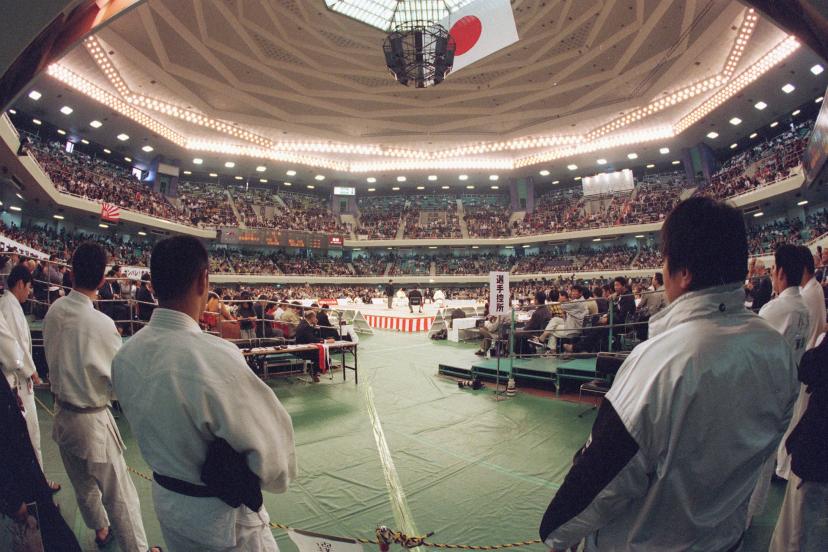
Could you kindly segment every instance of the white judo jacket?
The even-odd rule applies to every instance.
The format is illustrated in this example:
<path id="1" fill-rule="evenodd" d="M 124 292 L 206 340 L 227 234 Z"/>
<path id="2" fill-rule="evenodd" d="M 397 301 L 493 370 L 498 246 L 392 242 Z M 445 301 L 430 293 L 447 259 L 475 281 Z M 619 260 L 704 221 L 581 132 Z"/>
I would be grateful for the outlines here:
<path id="1" fill-rule="evenodd" d="M 0 310 L 0 369 L 13 389 L 17 388 L 20 384 L 20 380 L 24 378 L 26 369 L 24 359 L 24 354 L 11 328 L 11 324 Z M 5 295 L 12 295 L 8 291 Z"/>
<path id="2" fill-rule="evenodd" d="M 726 551 L 738 544 L 745 527 L 748 503 L 762 466 L 776 448 L 789 420 L 798 388 L 794 353 L 777 330 L 745 308 L 742 285 L 727 285 L 684 294 L 650 320 L 650 339 L 636 347 L 622 366 L 599 412 L 591 435 L 543 518 L 539 533 L 546 544 L 557 549 L 569 548 L 587 536 L 587 550 L 616 551 Z"/>
<path id="3" fill-rule="evenodd" d="M 764 305 L 757 314 L 764 319 L 782 335 L 794 350 L 797 366 L 806 350 L 809 339 L 809 332 L 811 331 L 809 310 L 802 298 L 799 286 L 793 286 L 784 290 L 775 298 Z"/>
<path id="4" fill-rule="evenodd" d="M 36 370 L 32 355 L 32 343 L 30 330 L 21 305 L 17 299 L 11 292 L 7 291 L 0 299 L 0 314 L 4 317 L 10 333 L 21 347 L 22 359 L 22 364 L 18 374 L 17 388 L 19 392 L 26 388 L 27 392 L 30 392 L 26 384 L 27 380 L 35 374 Z"/>
<path id="5" fill-rule="evenodd" d="M 155 473 L 203 486 L 200 474 L 209 444 L 217 438 L 225 439 L 234 450 L 246 455 L 249 468 L 260 478 L 263 490 L 278 493 L 285 492 L 297 473 L 292 420 L 271 389 L 254 374 L 235 345 L 218 337 L 203 333 L 196 322 L 187 315 L 170 309 L 156 308 L 148 325 L 129 339 L 113 361 L 113 382 L 121 405 L 145 459 Z M 153 495 L 156 512 L 161 522 L 188 538 L 217 548 L 234 546 L 236 524 L 260 525 L 269 521 L 264 506 L 257 514 L 244 506 L 234 509 L 217 498 L 198 498 L 181 495 L 154 484 Z"/>

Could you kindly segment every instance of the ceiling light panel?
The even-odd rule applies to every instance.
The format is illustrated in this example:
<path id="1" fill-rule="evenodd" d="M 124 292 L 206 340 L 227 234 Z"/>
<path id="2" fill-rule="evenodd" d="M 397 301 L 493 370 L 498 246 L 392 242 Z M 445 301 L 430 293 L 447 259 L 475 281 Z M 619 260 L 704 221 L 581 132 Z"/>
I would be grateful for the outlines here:
<path id="1" fill-rule="evenodd" d="M 396 0 L 325 0 L 325 4 L 331 10 L 379 29 L 385 31 L 408 21 L 433 21 L 442 19 L 464 5 L 468 4 L 473 0 L 444 0 L 428 2 L 400 2 Z"/>

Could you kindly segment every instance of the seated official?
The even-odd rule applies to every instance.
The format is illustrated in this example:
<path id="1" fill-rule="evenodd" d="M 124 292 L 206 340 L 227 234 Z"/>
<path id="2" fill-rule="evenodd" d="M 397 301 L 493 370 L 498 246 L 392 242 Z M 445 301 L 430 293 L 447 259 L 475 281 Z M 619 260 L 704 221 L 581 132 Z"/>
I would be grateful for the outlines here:
<path id="1" fill-rule="evenodd" d="M 503 318 L 499 316 L 488 316 L 485 321 L 482 327 L 478 328 L 478 330 L 483 339 L 482 338 L 481 348 L 475 352 L 476 355 L 481 356 L 485 356 L 490 349 L 493 343 L 497 340 L 500 329 L 503 322 Z"/>
<path id="2" fill-rule="evenodd" d="M 240 297 L 242 302 L 239 305 L 237 312 L 237 317 L 240 322 L 240 338 L 244 340 L 251 340 L 256 338 L 256 313 L 250 292 L 244 291 Z"/>
<path id="3" fill-rule="evenodd" d="M 312 310 L 306 311 L 303 319 L 297 327 L 295 335 L 296 344 L 312 344 L 329 343 L 335 341 L 333 338 L 323 339 L 319 333 L 317 316 L 316 312 Z M 319 373 L 322 367 L 320 365 L 320 354 L 316 351 L 308 351 L 306 352 L 297 352 L 295 355 L 310 362 L 310 370 L 312 378 L 314 382 L 319 382 Z"/>
<path id="4" fill-rule="evenodd" d="M 329 305 L 323 305 L 317 316 L 317 322 L 319 327 L 320 337 L 327 339 L 335 339 L 338 337 L 339 333 L 337 329 L 330 320 L 328 314 L 330 310 Z"/>
<path id="5" fill-rule="evenodd" d="M 149 273 L 144 273 L 141 278 L 141 284 L 136 293 L 136 300 L 138 301 L 137 312 L 138 319 L 144 321 L 149 321 L 152 313 L 156 306 L 156 301 L 152 291 Z"/>
<path id="6" fill-rule="evenodd" d="M 546 294 L 542 291 L 538 291 L 535 295 L 535 299 L 534 303 L 536 307 L 528 322 L 524 325 L 523 329 L 515 332 L 515 350 L 518 354 L 522 354 L 528 351 L 527 344 L 528 339 L 537 339 L 545 329 L 552 317 L 552 312 L 546 305 Z"/>

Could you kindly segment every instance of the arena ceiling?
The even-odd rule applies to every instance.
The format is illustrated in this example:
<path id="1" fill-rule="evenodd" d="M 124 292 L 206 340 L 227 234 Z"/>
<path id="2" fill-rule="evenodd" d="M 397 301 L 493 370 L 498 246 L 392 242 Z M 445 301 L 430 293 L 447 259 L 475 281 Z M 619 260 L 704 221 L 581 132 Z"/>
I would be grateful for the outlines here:
<path id="1" fill-rule="evenodd" d="M 807 50 L 770 22 L 758 17 L 737 1 L 718 0 L 512 0 L 520 41 L 448 77 L 444 83 L 429 89 L 408 89 L 395 82 L 386 70 L 381 47 L 384 32 L 327 9 L 325 0 L 149 0 L 127 13 L 71 51 L 34 85 L 55 95 L 66 93 L 81 111 L 105 110 L 124 118 L 133 136 L 148 135 L 155 152 L 172 159 L 241 157 L 241 163 L 299 167 L 346 178 L 405 171 L 460 170 L 519 175 L 537 174 L 538 168 L 569 163 L 582 157 L 617 157 L 668 143 L 673 149 L 697 143 L 718 113 L 726 121 L 732 116 L 715 107 L 747 88 L 766 84 L 778 96 L 778 79 L 762 78 Z M 819 58 L 809 51 L 795 71 L 800 74 Z M 786 97 L 781 111 L 813 94 L 810 86 L 804 98 Z"/>

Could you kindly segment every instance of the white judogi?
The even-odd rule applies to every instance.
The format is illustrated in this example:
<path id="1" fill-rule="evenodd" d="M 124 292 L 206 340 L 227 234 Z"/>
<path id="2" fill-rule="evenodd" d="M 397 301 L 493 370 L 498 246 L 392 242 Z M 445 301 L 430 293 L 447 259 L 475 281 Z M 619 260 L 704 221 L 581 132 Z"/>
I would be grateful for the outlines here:
<path id="1" fill-rule="evenodd" d="M 8 289 L 0 299 L 0 313 L 5 319 L 11 333 L 20 347 L 23 357 L 22 369 L 17 371 L 11 378 L 7 378 L 12 389 L 16 388 L 25 408 L 25 418 L 29 435 L 39 464 L 43 470 L 40 430 L 37 414 L 32 376 L 37 372 L 32 355 L 32 343 L 30 330 L 21 305 L 15 296 Z"/>
<path id="2" fill-rule="evenodd" d="M 784 290 L 774 299 L 764 305 L 759 312 L 759 316 L 763 318 L 783 336 L 794 352 L 797 366 L 806 350 L 810 328 L 810 318 L 807 306 L 802 299 L 798 286 L 791 286 Z M 747 522 L 749 526 L 753 517 L 763 512 L 765 506 L 777 455 L 776 450 L 762 468 L 749 505 Z"/>
<path id="3" fill-rule="evenodd" d="M 16 387 L 17 378 L 20 377 L 24 369 L 24 357 L 23 352 L 5 317 L 0 312 L 0 366 L 12 389 Z"/>
<path id="4" fill-rule="evenodd" d="M 825 299 L 823 288 L 815 278 L 811 278 L 807 284 L 799 290 L 809 314 L 810 328 L 808 334 L 808 342 L 805 350 L 809 350 L 817 346 L 817 340 L 824 332 L 826 316 Z M 779 477 L 787 480 L 791 477 L 790 457 L 785 447 L 785 442 L 790 434 L 799 422 L 808 405 L 810 395 L 806 391 L 806 386 L 801 384 L 799 394 L 791 422 L 780 444 L 776 458 L 776 472 Z"/>
<path id="5" fill-rule="evenodd" d="M 52 392 L 56 395 L 56 411 L 52 438 L 58 444 L 65 468 L 75 491 L 79 508 L 87 526 L 92 529 L 100 529 L 111 525 L 121 550 L 146 552 L 147 546 L 138 497 L 123 458 L 124 444 L 109 408 L 110 401 L 114 398 L 111 381 L 111 362 L 122 343 L 113 320 L 95 309 L 89 297 L 75 291 L 51 304 L 44 321 L 43 334 Z"/>
<path id="6" fill-rule="evenodd" d="M 774 299 L 765 304 L 760 310 L 758 314 L 763 318 L 782 335 L 794 351 L 797 365 L 805 352 L 808 344 L 810 328 L 810 318 L 809 311 L 803 300 L 798 286 L 791 286 L 784 290 Z"/>
<path id="7" fill-rule="evenodd" d="M 262 489 L 276 493 L 284 492 L 297 474 L 292 423 L 290 417 L 270 388 L 251 371 L 238 348 L 225 340 L 202 332 L 197 323 L 187 315 L 170 309 L 156 308 L 148 325 L 128 341 L 113 361 L 113 382 L 123 408 L 144 457 L 155 473 L 203 486 L 200 474 L 209 444 L 218 438 L 226 440 L 233 449 L 246 454 L 248 466 L 261 480 Z M 155 509 L 169 550 L 238 551 L 278 550 L 269 527 L 269 515 L 263 506 L 257 513 L 244 506 L 232 508 L 219 499 L 190 497 L 167 490 L 156 483 L 152 486 Z"/>
<path id="8" fill-rule="evenodd" d="M 723 551 L 736 544 L 743 532 L 749 499 L 763 461 L 772 454 L 789 422 L 798 386 L 794 354 L 775 329 L 745 308 L 742 285 L 726 285 L 683 294 L 649 321 L 650 339 L 636 346 L 624 363 L 606 397 L 637 448 L 635 455 L 598 491 L 586 507 L 573 508 L 573 516 L 557 527 L 544 539 L 548 546 L 561 549 L 573 546 L 587 534 L 586 550 L 635 552 L 665 550 Z"/>

